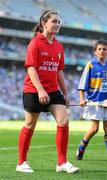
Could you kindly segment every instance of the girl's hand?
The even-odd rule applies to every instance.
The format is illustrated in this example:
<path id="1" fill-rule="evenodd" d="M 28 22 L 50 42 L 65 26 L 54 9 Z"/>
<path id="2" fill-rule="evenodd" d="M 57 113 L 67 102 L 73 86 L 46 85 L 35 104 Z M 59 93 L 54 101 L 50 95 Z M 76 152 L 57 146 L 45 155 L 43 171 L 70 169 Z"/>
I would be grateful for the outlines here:
<path id="1" fill-rule="evenodd" d="M 39 102 L 44 105 L 49 103 L 50 102 L 50 98 L 47 92 L 43 89 L 39 90 L 38 91 Z"/>

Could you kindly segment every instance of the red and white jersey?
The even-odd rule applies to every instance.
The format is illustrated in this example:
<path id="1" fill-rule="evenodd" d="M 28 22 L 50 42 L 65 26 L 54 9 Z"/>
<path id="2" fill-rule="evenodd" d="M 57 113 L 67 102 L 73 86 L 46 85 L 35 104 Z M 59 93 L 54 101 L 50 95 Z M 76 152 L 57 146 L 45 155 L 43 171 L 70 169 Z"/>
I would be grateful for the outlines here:
<path id="1" fill-rule="evenodd" d="M 45 38 L 42 34 L 38 33 L 30 42 L 27 49 L 26 60 L 24 65 L 26 69 L 27 68 L 31 66 L 35 67 L 35 68 L 37 72 L 41 83 L 44 88 L 48 93 L 53 92 L 59 89 L 58 82 L 58 75 L 57 77 L 58 71 L 65 69 L 64 68 L 64 51 L 62 45 L 55 39 L 54 39 L 52 44 L 49 43 L 46 37 Z M 37 92 L 37 91 L 30 79 L 30 78 L 27 72 L 24 83 L 24 92 Z"/>

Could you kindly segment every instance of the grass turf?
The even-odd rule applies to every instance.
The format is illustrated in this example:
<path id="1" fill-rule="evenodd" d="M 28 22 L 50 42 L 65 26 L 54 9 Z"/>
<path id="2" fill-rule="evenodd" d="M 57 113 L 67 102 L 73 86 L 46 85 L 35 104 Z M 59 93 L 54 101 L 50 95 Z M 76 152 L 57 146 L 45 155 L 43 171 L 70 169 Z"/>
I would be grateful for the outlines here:
<path id="1" fill-rule="evenodd" d="M 70 179 L 77 180 L 98 180 L 107 179 L 107 156 L 105 146 L 103 142 L 103 135 L 102 124 L 101 124 L 99 133 L 91 140 L 89 145 L 86 150 L 83 161 L 77 161 L 75 158 L 75 154 L 79 143 L 84 134 L 89 126 L 89 122 L 83 121 L 74 121 L 70 122 L 70 131 L 68 151 L 68 158 L 72 163 L 80 168 L 80 172 L 75 174 L 59 173 L 55 173 L 56 159 L 57 159 L 55 141 L 55 132 L 56 126 L 55 122 L 49 122 L 39 121 L 35 132 L 32 141 L 31 146 L 28 157 L 30 166 L 35 170 L 35 173 L 29 174 L 22 173 L 14 171 L 17 163 L 17 140 L 19 131 L 23 124 L 23 121 L 0 121 L 0 180 L 27 180 L 31 179 L 34 180 L 66 180 Z"/>

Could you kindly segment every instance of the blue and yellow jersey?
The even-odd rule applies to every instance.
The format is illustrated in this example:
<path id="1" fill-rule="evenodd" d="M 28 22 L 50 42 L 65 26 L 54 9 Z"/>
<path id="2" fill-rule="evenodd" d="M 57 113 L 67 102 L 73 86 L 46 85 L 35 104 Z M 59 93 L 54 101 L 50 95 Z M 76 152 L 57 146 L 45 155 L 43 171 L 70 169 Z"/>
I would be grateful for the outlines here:
<path id="1" fill-rule="evenodd" d="M 106 64 L 101 64 L 99 60 L 95 57 L 92 61 L 88 62 L 88 63 L 85 68 L 83 72 L 82 77 L 81 77 L 78 90 L 80 90 L 87 91 L 86 96 L 87 99 L 90 100 L 94 101 L 95 102 L 103 101 L 103 100 L 107 99 L 107 62 L 104 63 Z"/>

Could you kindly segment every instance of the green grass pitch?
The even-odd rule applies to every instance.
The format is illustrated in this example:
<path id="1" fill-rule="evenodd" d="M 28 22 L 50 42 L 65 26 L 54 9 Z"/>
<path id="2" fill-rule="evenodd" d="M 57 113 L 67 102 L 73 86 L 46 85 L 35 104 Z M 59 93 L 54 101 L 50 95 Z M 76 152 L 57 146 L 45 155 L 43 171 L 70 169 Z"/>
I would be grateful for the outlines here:
<path id="1" fill-rule="evenodd" d="M 103 139 L 103 135 L 102 124 L 101 122 L 100 130 L 96 136 L 94 136 L 86 150 L 83 161 L 77 161 L 75 158 L 76 151 L 79 143 L 84 134 L 89 126 L 89 122 L 83 121 L 70 121 L 70 132 L 69 136 L 68 157 L 69 161 L 80 168 L 80 172 L 75 174 L 59 173 L 55 173 L 56 159 L 57 159 L 56 154 L 55 138 L 56 124 L 54 121 L 46 122 L 42 121 L 38 121 L 37 127 L 33 137 L 28 157 L 29 163 L 35 172 L 31 174 L 27 174 L 15 171 L 16 166 L 17 162 L 17 143 L 18 135 L 19 131 L 23 124 L 23 121 L 0 121 L 0 180 L 56 180 L 66 180 L 70 179 L 75 180 L 98 180 L 107 179 L 107 151 L 104 144 Z"/>

